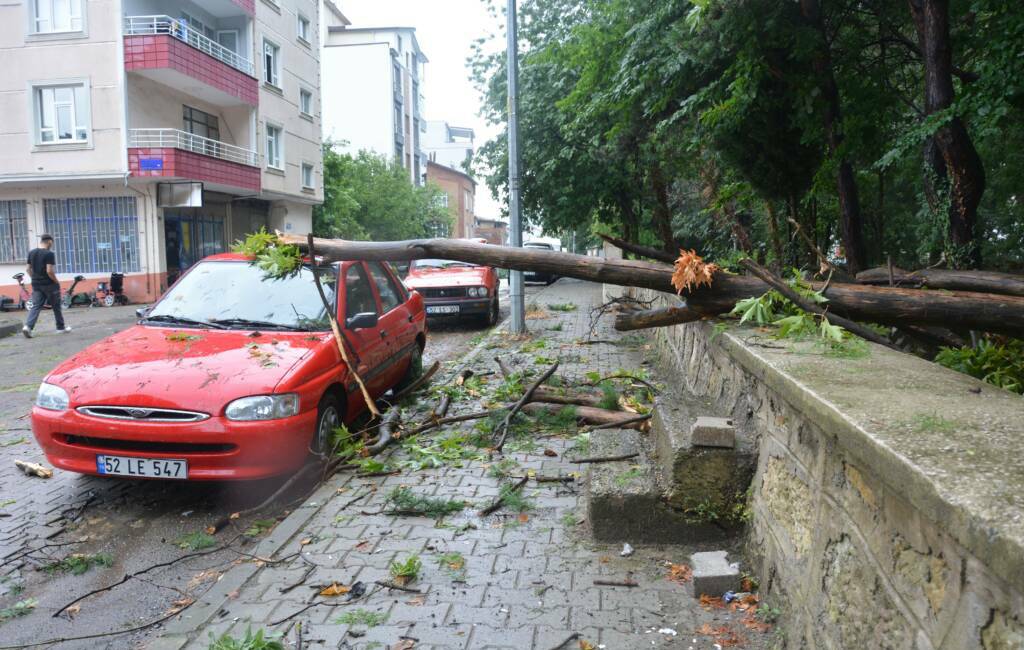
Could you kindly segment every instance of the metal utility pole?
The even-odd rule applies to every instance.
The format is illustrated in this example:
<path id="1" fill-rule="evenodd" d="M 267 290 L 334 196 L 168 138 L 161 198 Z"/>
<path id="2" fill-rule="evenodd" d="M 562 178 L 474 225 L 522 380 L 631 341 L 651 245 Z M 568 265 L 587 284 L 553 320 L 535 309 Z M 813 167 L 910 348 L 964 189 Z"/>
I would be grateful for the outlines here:
<path id="1" fill-rule="evenodd" d="M 507 53 L 508 85 L 508 130 L 510 245 L 514 247 L 522 247 L 522 232 L 520 190 L 520 163 L 518 143 L 518 78 L 516 0 L 507 0 Z M 512 270 L 510 274 L 510 293 L 511 311 L 510 332 L 515 335 L 526 332 L 523 277 L 522 271 Z"/>

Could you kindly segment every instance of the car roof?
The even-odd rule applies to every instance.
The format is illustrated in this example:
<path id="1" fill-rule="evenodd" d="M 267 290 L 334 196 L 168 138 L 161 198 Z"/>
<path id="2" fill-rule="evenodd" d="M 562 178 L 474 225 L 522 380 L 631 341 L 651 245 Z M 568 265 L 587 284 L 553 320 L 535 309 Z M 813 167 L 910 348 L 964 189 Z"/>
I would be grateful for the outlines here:
<path id="1" fill-rule="evenodd" d="M 201 259 L 199 262 L 205 262 L 210 261 L 215 262 L 240 261 L 251 262 L 255 260 L 255 256 L 233 252 L 228 252 L 211 255 Z M 341 262 L 332 262 L 331 265 L 337 265 Z"/>

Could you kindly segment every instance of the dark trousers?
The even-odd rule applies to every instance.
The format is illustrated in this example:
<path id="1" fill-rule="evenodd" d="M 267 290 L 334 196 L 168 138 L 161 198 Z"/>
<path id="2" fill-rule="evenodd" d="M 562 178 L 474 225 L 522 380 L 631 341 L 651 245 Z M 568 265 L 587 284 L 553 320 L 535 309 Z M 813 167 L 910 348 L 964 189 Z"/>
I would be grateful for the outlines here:
<path id="1" fill-rule="evenodd" d="M 61 291 L 59 285 L 49 285 L 41 287 L 33 287 L 32 299 L 33 305 L 29 312 L 28 318 L 25 324 L 30 330 L 34 328 L 43 307 L 47 302 L 51 305 L 56 324 L 57 330 L 64 330 L 65 324 L 61 309 Z"/>

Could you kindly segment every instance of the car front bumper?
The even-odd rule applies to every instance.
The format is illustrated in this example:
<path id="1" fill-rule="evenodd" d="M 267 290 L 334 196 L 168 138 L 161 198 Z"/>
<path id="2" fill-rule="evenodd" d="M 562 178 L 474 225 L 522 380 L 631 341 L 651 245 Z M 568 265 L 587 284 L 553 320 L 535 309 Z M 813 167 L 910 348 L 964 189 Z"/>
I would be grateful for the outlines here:
<path id="1" fill-rule="evenodd" d="M 458 300 L 446 298 L 434 299 L 424 298 L 425 313 L 430 318 L 457 317 L 467 315 L 486 315 L 491 307 L 492 298 L 484 298 L 462 299 Z M 454 306 L 458 306 L 458 311 L 437 311 L 437 308 L 443 309 L 450 309 Z"/>
<path id="2" fill-rule="evenodd" d="M 316 409 L 291 417 L 274 420 L 247 422 L 230 421 L 223 417 L 212 417 L 201 422 L 183 423 L 136 422 L 87 416 L 72 409 L 59 412 L 33 407 L 31 429 L 53 467 L 84 474 L 97 475 L 96 455 L 107 455 L 167 459 L 185 459 L 188 463 L 188 480 L 250 480 L 279 475 L 296 469 L 307 460 L 317 417 Z"/>

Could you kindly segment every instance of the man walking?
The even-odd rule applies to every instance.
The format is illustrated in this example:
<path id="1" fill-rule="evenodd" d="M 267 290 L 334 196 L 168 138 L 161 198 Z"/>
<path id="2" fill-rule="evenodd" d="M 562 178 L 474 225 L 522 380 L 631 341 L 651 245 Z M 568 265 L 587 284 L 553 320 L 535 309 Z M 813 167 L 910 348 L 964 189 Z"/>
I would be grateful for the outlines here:
<path id="1" fill-rule="evenodd" d="M 69 332 L 71 328 L 66 327 L 61 310 L 61 290 L 55 271 L 56 260 L 55 254 L 51 249 L 53 245 L 53 237 L 48 234 L 43 234 L 40 239 L 40 247 L 34 249 L 29 253 L 27 263 L 27 272 L 30 276 L 33 291 L 32 298 L 33 303 L 26 322 L 22 329 L 23 335 L 27 338 L 32 338 L 33 330 L 42 309 L 47 302 L 51 305 L 58 332 L 63 333 Z"/>

